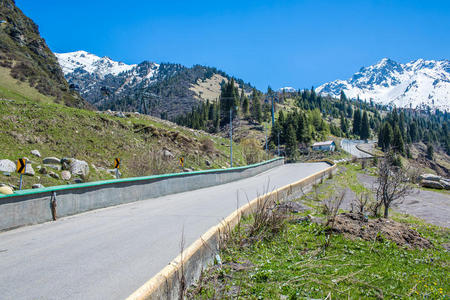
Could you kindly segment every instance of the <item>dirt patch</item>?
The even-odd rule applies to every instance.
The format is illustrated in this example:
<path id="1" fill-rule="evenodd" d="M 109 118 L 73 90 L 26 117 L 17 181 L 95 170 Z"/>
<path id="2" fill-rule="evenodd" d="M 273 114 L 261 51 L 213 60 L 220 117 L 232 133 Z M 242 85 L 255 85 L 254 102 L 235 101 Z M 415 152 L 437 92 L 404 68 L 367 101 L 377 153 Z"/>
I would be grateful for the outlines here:
<path id="1" fill-rule="evenodd" d="M 253 267 L 253 265 L 250 261 L 246 260 L 239 262 L 230 262 L 224 263 L 224 266 L 229 266 L 231 270 L 237 272 L 249 269 Z"/>
<path id="2" fill-rule="evenodd" d="M 295 201 L 286 201 L 281 203 L 276 207 L 279 209 L 284 212 L 297 213 L 303 212 L 311 209 L 311 208 L 299 202 Z"/>
<path id="3" fill-rule="evenodd" d="M 417 248 L 421 249 L 433 247 L 430 241 L 424 238 L 416 231 L 410 228 L 405 224 L 400 223 L 387 219 L 368 219 L 364 216 L 359 214 L 344 213 L 337 216 L 333 228 L 335 232 L 341 233 L 350 238 L 361 238 L 368 241 L 372 241 L 376 240 L 381 241 L 387 239 L 394 242 L 400 246 L 405 246 L 409 248 Z"/>

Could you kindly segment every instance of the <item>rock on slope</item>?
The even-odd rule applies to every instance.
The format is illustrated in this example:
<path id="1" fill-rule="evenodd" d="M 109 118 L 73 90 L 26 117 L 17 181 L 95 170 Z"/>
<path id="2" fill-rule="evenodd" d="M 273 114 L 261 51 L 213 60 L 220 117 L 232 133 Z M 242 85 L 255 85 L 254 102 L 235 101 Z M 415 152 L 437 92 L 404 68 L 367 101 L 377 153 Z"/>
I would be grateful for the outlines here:
<path id="1" fill-rule="evenodd" d="M 426 60 L 420 59 L 404 64 L 398 63 L 390 59 L 384 58 L 377 64 L 367 67 L 363 67 L 348 80 L 337 80 L 324 84 L 316 89 L 317 93 L 327 94 L 338 97 L 343 90 L 348 97 L 354 99 L 358 97 L 362 100 L 372 100 L 377 103 L 392 105 L 399 107 L 424 108 L 427 107 L 434 108 L 438 108 L 442 110 L 450 110 L 450 60 Z"/>

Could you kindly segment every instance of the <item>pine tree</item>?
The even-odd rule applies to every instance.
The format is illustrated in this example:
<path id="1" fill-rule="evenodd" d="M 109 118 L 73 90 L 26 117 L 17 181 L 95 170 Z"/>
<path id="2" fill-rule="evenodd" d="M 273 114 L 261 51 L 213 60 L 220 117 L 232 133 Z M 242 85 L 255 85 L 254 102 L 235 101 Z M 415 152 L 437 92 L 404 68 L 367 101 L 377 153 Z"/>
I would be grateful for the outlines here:
<path id="1" fill-rule="evenodd" d="M 431 160 L 433 159 L 434 155 L 434 150 L 432 145 L 430 144 L 428 144 L 427 149 L 427 158 Z"/>
<path id="2" fill-rule="evenodd" d="M 378 140 L 379 145 L 382 149 L 384 151 L 388 151 L 391 146 L 393 138 L 393 133 L 392 128 L 389 122 L 385 122 L 382 128 L 380 128 L 380 130 Z"/>
<path id="3" fill-rule="evenodd" d="M 398 125 L 396 125 L 394 129 L 393 136 L 393 147 L 395 151 L 400 153 L 403 154 L 405 153 L 403 138 Z"/>
<path id="4" fill-rule="evenodd" d="M 347 134 L 348 130 L 347 124 L 343 114 L 341 114 L 340 119 L 340 127 L 343 133 L 346 134 Z"/>
<path id="5" fill-rule="evenodd" d="M 239 100 L 238 95 L 238 91 L 235 86 L 235 82 L 233 77 L 229 82 L 223 85 L 222 88 L 220 98 L 221 121 L 221 126 L 230 122 L 230 110 L 232 110 L 232 118 L 234 119 L 236 116 L 236 108 L 238 105 Z"/>
<path id="6" fill-rule="evenodd" d="M 361 113 L 359 109 L 355 111 L 353 117 L 353 133 L 354 135 L 358 135 L 360 134 L 361 124 Z"/>
<path id="7" fill-rule="evenodd" d="M 242 111 L 244 116 L 247 116 L 249 111 L 249 101 L 247 96 L 246 98 L 245 94 L 243 99 L 242 106 Z"/>
<path id="8" fill-rule="evenodd" d="M 370 134 L 370 130 L 369 125 L 368 116 L 366 111 L 364 111 L 361 123 L 360 134 L 360 136 L 361 140 L 365 140 L 369 138 Z"/>
<path id="9" fill-rule="evenodd" d="M 253 119 L 259 123 L 263 122 L 262 121 L 262 112 L 260 100 L 258 94 L 258 93 L 254 87 L 252 94 L 252 115 Z"/>
<path id="10" fill-rule="evenodd" d="M 289 124 L 287 129 L 286 136 L 286 154 L 289 156 L 293 156 L 295 153 L 297 147 L 297 143 L 296 136 L 294 128 L 292 124 Z"/>
<path id="11" fill-rule="evenodd" d="M 340 101 L 342 102 L 346 102 L 347 100 L 347 98 L 343 90 L 341 90 L 340 97 Z"/>
<path id="12" fill-rule="evenodd" d="M 280 137 L 280 145 L 281 143 L 281 127 L 279 121 L 277 120 L 272 128 L 270 138 L 271 143 L 273 142 L 274 145 L 278 145 L 278 141 Z"/>

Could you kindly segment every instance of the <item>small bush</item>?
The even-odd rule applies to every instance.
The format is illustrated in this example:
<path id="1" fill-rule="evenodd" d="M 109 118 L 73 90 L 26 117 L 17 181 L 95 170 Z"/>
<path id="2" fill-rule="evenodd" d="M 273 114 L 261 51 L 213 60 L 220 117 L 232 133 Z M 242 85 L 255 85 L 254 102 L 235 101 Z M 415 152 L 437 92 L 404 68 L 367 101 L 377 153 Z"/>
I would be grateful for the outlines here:
<path id="1" fill-rule="evenodd" d="M 243 150 L 243 155 L 248 165 L 249 164 L 253 164 L 259 162 L 263 159 L 264 153 L 264 151 L 262 150 L 260 145 L 256 139 L 252 138 L 246 138 L 241 141 L 241 146 Z"/>
<path id="2" fill-rule="evenodd" d="M 133 176 L 145 176 L 162 174 L 175 172 L 176 168 L 175 163 L 164 158 L 160 152 L 154 150 L 150 150 L 142 154 L 134 156 L 128 163 L 130 170 L 133 170 Z"/>
<path id="3" fill-rule="evenodd" d="M 367 168 L 368 163 L 366 159 L 362 159 L 364 160 L 361 160 L 361 167 L 363 170 Z"/>
<path id="4" fill-rule="evenodd" d="M 210 139 L 208 138 L 206 138 L 201 141 L 201 150 L 208 153 L 213 153 L 215 150 L 214 142 Z"/>

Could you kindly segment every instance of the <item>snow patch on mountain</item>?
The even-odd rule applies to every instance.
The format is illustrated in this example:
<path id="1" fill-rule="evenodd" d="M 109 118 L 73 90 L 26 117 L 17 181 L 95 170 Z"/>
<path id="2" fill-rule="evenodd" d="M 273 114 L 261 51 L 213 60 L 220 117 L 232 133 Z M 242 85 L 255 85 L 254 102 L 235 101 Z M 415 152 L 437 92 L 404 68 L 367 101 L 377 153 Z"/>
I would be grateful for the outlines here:
<path id="1" fill-rule="evenodd" d="M 385 58 L 376 64 L 368 67 L 363 67 L 348 80 L 336 80 L 322 85 L 316 89 L 316 93 L 327 94 L 338 98 L 342 90 L 350 99 L 372 100 L 377 103 L 401 107 L 423 108 L 428 106 L 432 108 L 438 108 L 444 110 L 450 110 L 450 60 L 428 60 L 420 59 L 404 64 L 399 63 L 387 58 Z"/>
<path id="2" fill-rule="evenodd" d="M 100 57 L 85 51 L 75 51 L 77 52 L 61 53 L 55 53 L 59 63 L 60 64 L 65 75 L 68 75 L 74 72 L 78 69 L 81 69 L 91 74 L 95 74 L 102 78 L 109 74 L 113 75 L 117 75 L 123 72 L 129 71 L 137 66 L 136 64 L 128 65 L 122 62 L 117 62 L 112 60 L 108 57 Z"/>
<path id="3" fill-rule="evenodd" d="M 282 91 L 289 92 L 297 92 L 297 89 L 296 89 L 292 87 L 288 86 L 289 87 L 283 87 L 278 89 L 279 92 L 284 92 Z"/>

